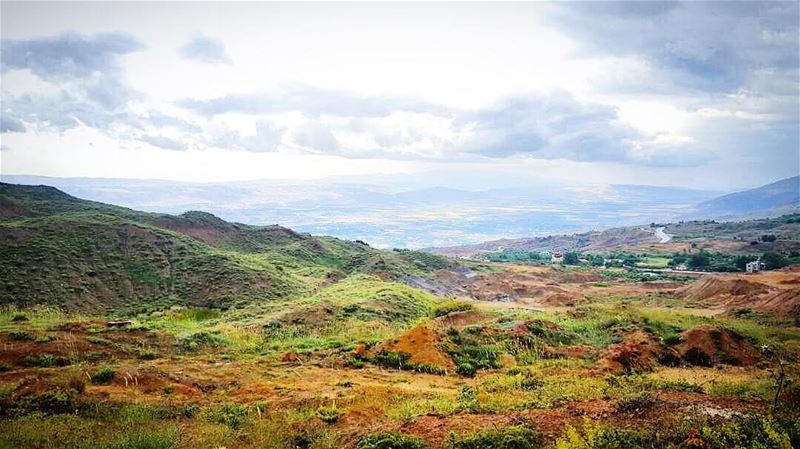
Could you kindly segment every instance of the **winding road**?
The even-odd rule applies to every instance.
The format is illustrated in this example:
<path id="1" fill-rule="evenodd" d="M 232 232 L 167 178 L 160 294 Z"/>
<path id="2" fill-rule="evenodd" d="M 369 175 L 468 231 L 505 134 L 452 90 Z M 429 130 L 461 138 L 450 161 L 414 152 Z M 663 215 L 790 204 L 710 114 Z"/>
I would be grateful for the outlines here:
<path id="1" fill-rule="evenodd" d="M 672 235 L 668 234 L 664 232 L 665 228 L 666 227 L 658 227 L 655 231 L 655 236 L 659 239 L 659 243 L 665 243 L 669 242 L 672 238 Z"/>

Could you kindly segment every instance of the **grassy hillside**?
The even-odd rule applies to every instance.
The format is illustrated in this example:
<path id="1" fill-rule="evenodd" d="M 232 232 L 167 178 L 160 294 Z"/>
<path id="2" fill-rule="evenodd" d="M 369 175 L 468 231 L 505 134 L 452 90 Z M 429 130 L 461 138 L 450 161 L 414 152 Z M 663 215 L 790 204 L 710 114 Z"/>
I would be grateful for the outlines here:
<path id="1" fill-rule="evenodd" d="M 374 249 L 363 243 L 301 234 L 279 226 L 252 226 L 228 222 L 208 213 L 192 211 L 178 216 L 146 213 L 76 198 L 50 187 L 0 184 L 0 302 L 23 305 L 46 304 L 73 310 L 136 312 L 158 309 L 172 305 L 183 305 L 226 308 L 251 302 L 268 301 L 312 294 L 321 284 L 359 273 L 375 274 L 387 279 L 424 275 L 431 270 L 453 266 L 449 259 L 416 252 L 389 252 Z"/>

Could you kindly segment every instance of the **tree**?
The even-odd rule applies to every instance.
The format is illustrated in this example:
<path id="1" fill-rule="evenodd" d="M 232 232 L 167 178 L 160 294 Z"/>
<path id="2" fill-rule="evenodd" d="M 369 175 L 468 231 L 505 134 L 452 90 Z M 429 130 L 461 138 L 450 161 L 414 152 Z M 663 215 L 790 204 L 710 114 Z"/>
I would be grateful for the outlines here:
<path id="1" fill-rule="evenodd" d="M 688 267 L 695 269 L 699 269 L 704 268 L 709 266 L 710 262 L 709 256 L 705 252 L 701 252 L 691 256 L 688 261 Z"/>
<path id="2" fill-rule="evenodd" d="M 762 256 L 762 260 L 765 264 L 765 269 L 778 269 L 784 267 L 789 264 L 788 260 L 783 255 L 776 253 L 772 252 L 768 252 Z"/>
<path id="3" fill-rule="evenodd" d="M 741 256 L 737 256 L 734 260 L 734 264 L 737 270 L 744 271 L 746 268 L 746 264 L 750 262 L 754 261 L 757 259 L 753 256 L 749 256 L 743 255 Z"/>
<path id="4" fill-rule="evenodd" d="M 574 252 L 568 252 L 564 255 L 563 262 L 565 264 L 571 265 L 575 265 L 579 264 L 579 260 L 578 253 Z"/>
<path id="5" fill-rule="evenodd" d="M 778 239 L 777 238 L 774 234 L 766 234 L 761 236 L 761 241 L 764 242 L 774 242 Z"/>

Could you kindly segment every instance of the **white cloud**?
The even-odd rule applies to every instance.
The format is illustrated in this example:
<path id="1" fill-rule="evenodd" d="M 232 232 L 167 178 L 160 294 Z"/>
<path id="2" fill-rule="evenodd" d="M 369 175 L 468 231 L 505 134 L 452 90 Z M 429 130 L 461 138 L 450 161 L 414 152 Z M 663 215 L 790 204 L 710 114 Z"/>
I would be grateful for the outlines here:
<path id="1" fill-rule="evenodd" d="M 84 170 L 111 170 L 99 152 L 135 148 L 195 167 L 213 154 L 227 161 L 268 156 L 271 162 L 294 157 L 352 159 L 354 164 L 409 164 L 414 167 L 463 163 L 503 166 L 507 161 L 567 161 L 593 164 L 633 180 L 662 168 L 661 175 L 679 182 L 689 167 L 715 171 L 748 163 L 748 175 L 768 181 L 798 167 L 798 5 L 794 3 L 620 3 L 432 4 L 210 4 L 201 9 L 189 4 L 110 4 L 8 3 L 3 9 L 3 140 L 13 139 L 13 167 L 47 175 L 58 165 L 34 156 L 50 150 L 21 150 L 58 139 L 62 153 L 81 160 Z M 104 136 L 106 145 L 87 146 L 80 137 L 89 129 Z M 133 164 L 143 178 L 165 173 L 154 164 Z M 243 172 L 224 163 L 214 165 L 234 178 Z"/>

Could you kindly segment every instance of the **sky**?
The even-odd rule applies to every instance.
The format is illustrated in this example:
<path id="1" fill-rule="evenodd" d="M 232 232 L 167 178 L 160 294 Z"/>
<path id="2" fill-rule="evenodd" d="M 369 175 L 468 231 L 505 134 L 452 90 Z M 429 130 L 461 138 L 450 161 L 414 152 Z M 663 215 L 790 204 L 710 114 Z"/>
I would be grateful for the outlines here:
<path id="1" fill-rule="evenodd" d="M 538 182 L 641 184 L 732 190 L 764 184 L 800 173 L 799 2 L 342 3 L 234 3 L 2 2 L 0 53 L 0 174 L 157 179 L 206 182 L 260 179 L 313 180 L 317 178 L 403 175 L 427 177 L 434 184 L 449 185 L 480 178 L 483 183 Z"/>

